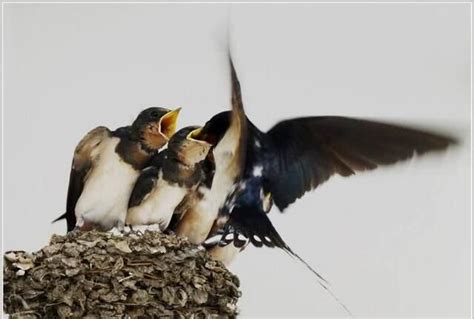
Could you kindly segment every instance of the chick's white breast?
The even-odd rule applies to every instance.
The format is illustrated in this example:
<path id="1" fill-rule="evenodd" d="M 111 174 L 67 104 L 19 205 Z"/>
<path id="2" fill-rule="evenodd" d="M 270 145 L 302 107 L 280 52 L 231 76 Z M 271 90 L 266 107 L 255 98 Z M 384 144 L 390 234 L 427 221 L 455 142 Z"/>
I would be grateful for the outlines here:
<path id="1" fill-rule="evenodd" d="M 140 173 L 130 165 L 123 161 L 115 151 L 116 146 L 120 142 L 119 138 L 113 137 L 103 142 L 95 151 L 99 153 L 98 161 L 92 169 L 85 183 L 83 191 L 76 205 L 75 210 L 76 216 L 78 223 L 82 220 L 101 225 L 104 229 L 109 229 L 118 225 L 123 225 L 125 221 L 129 198 L 131 194 L 133 187 Z"/>
<path id="2" fill-rule="evenodd" d="M 162 174 L 161 171 L 158 180 L 153 190 L 144 200 L 140 205 L 130 208 L 127 215 L 127 224 L 132 225 L 142 225 L 159 224 L 161 230 L 165 230 L 168 225 L 175 209 L 183 199 L 188 192 L 188 188 L 181 187 L 177 184 L 170 183 L 162 178 Z"/>

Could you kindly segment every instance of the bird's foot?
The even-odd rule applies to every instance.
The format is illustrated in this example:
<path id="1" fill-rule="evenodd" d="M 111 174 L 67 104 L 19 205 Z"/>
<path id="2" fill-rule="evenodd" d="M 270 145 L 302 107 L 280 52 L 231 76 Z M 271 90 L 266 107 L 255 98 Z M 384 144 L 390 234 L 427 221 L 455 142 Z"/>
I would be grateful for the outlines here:
<path id="1" fill-rule="evenodd" d="M 142 234 L 142 235 L 147 231 L 160 231 L 160 229 L 159 225 L 155 224 L 151 224 L 153 225 L 135 225 L 131 226 L 130 224 L 130 228 L 133 229 L 133 232 L 138 234 Z"/>

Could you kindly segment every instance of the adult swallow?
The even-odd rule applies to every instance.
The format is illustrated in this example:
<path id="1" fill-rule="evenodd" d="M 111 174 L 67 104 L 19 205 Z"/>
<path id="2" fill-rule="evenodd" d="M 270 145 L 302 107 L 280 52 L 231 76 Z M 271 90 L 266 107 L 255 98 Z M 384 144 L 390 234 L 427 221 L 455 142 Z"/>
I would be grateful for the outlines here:
<path id="1" fill-rule="evenodd" d="M 104 230 L 108 230 L 114 227 L 122 228 L 125 221 L 130 195 L 141 170 L 146 166 L 153 154 L 165 145 L 176 130 L 176 122 L 180 109 L 170 110 L 163 108 L 153 107 L 142 111 L 131 125 L 112 131 L 103 126 L 98 127 L 89 132 L 79 143 L 75 150 L 70 175 L 66 207 L 66 212 L 54 221 L 66 219 L 68 232 L 76 228 L 86 230 L 93 228 Z"/>
<path id="2" fill-rule="evenodd" d="M 421 155 L 427 152 L 443 150 L 456 141 L 447 136 L 391 124 L 337 116 L 305 117 L 286 120 L 278 123 L 266 133 L 258 129 L 244 114 L 237 117 L 245 119 L 245 124 L 240 126 L 241 130 L 235 137 L 244 160 L 238 162 L 241 166 L 237 170 L 240 174 L 240 178 L 232 187 L 218 213 L 214 226 L 217 230 L 218 246 L 212 244 L 213 238 L 209 238 L 205 245 L 210 249 L 211 255 L 227 263 L 234 258 L 238 249 L 243 249 L 249 242 L 258 247 L 278 247 L 299 260 L 316 275 L 320 284 L 350 313 L 348 309 L 335 296 L 328 287 L 327 281 L 288 246 L 272 224 L 266 213 L 274 203 L 281 212 L 305 193 L 316 188 L 336 174 L 346 177 L 354 174 L 359 171 L 372 170 L 381 165 L 387 165 L 411 158 L 415 154 Z M 202 133 L 212 135 L 216 132 L 227 132 L 226 123 L 222 118 L 230 118 L 229 112 L 220 114 L 203 128 Z M 231 62 L 232 83 L 234 87 L 240 88 L 238 79 Z M 244 113 L 242 100 L 238 112 Z M 232 242 L 235 248 L 224 249 Z M 216 172 L 220 163 L 216 160 Z"/>
<path id="3" fill-rule="evenodd" d="M 319 116 L 289 119 L 278 123 L 266 133 L 258 129 L 244 114 L 243 104 L 241 100 L 237 109 L 240 114 L 234 116 L 242 119 L 241 131 L 233 135 L 238 144 L 235 148 L 242 152 L 237 170 L 240 174 L 240 178 L 232 187 L 224 203 L 219 209 L 220 225 L 225 224 L 247 238 L 256 246 L 264 245 L 285 248 L 280 239 L 268 227 L 262 226 L 262 220 L 268 220 L 267 213 L 273 202 L 281 212 L 305 193 L 316 188 L 336 174 L 346 177 L 361 171 L 372 170 L 381 165 L 387 165 L 411 158 L 415 154 L 420 155 L 427 152 L 443 150 L 456 141 L 453 138 L 402 126 L 353 118 L 334 116 Z M 217 115 L 206 124 L 201 132 L 201 138 L 210 140 L 227 132 L 229 125 L 230 112 L 224 112 Z M 240 96 L 240 85 L 234 68 L 231 62 L 231 72 L 233 86 Z M 221 163 L 216 159 L 216 172 Z M 247 210 L 239 209 L 244 206 Z"/>
<path id="4" fill-rule="evenodd" d="M 126 222 L 127 226 L 159 224 L 160 230 L 166 230 L 175 211 L 179 215 L 180 205 L 184 197 L 195 192 L 197 186 L 206 179 L 205 160 L 211 147 L 208 142 L 196 138 L 202 128 L 196 126 L 190 126 L 177 131 L 169 141 L 167 149 L 160 152 L 152 161 L 152 165 L 144 169 L 136 182 L 129 201 Z"/>

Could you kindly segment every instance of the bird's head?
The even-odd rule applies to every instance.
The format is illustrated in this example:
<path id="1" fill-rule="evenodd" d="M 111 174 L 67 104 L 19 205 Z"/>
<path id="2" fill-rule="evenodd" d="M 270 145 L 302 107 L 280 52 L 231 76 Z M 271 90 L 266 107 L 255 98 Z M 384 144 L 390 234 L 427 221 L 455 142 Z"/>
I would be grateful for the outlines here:
<path id="1" fill-rule="evenodd" d="M 212 145 L 215 146 L 222 138 L 224 136 L 230 125 L 231 112 L 225 111 L 215 115 L 208 121 L 206 123 L 202 129 L 199 133 L 199 138 L 206 141 Z"/>
<path id="2" fill-rule="evenodd" d="M 158 107 L 151 107 L 142 111 L 135 120 L 132 125 L 132 129 L 140 140 L 143 146 L 150 150 L 158 150 L 166 144 L 176 131 L 177 120 L 181 107 L 174 110 Z"/>
<path id="3" fill-rule="evenodd" d="M 176 157 L 182 162 L 188 165 L 193 165 L 200 162 L 205 159 L 208 153 L 212 146 L 210 143 L 204 140 L 200 137 L 202 130 L 202 128 L 198 126 L 189 126 L 181 129 L 173 135 L 168 144 L 168 149 L 175 154 Z"/>

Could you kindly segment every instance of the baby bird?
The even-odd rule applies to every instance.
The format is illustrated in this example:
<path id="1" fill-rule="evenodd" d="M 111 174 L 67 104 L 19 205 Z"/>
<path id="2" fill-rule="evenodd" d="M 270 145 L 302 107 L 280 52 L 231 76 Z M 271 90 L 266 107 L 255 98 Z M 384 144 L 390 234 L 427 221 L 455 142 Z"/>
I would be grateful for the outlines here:
<path id="1" fill-rule="evenodd" d="M 195 126 L 190 126 L 180 130 L 170 139 L 167 149 L 160 152 L 152 161 L 152 165 L 143 170 L 135 185 L 129 201 L 126 224 L 132 226 L 158 224 L 161 230 L 165 230 L 168 226 L 174 213 L 178 214 L 182 212 L 180 204 L 186 196 L 193 196 L 197 186 L 207 178 L 204 160 L 207 156 L 212 144 L 197 138 L 202 128 Z"/>
<path id="2" fill-rule="evenodd" d="M 175 131 L 177 119 L 180 109 L 172 110 L 156 107 L 152 107 L 141 112 L 131 126 L 122 127 L 114 131 L 102 126 L 93 129 L 80 141 L 75 150 L 71 169 L 67 199 L 66 212 L 54 221 L 66 219 L 68 232 L 76 228 L 83 230 L 97 229 L 106 231 L 114 227 L 123 228 L 125 221 L 130 195 L 141 171 L 147 164 L 155 153 L 166 144 Z"/>

